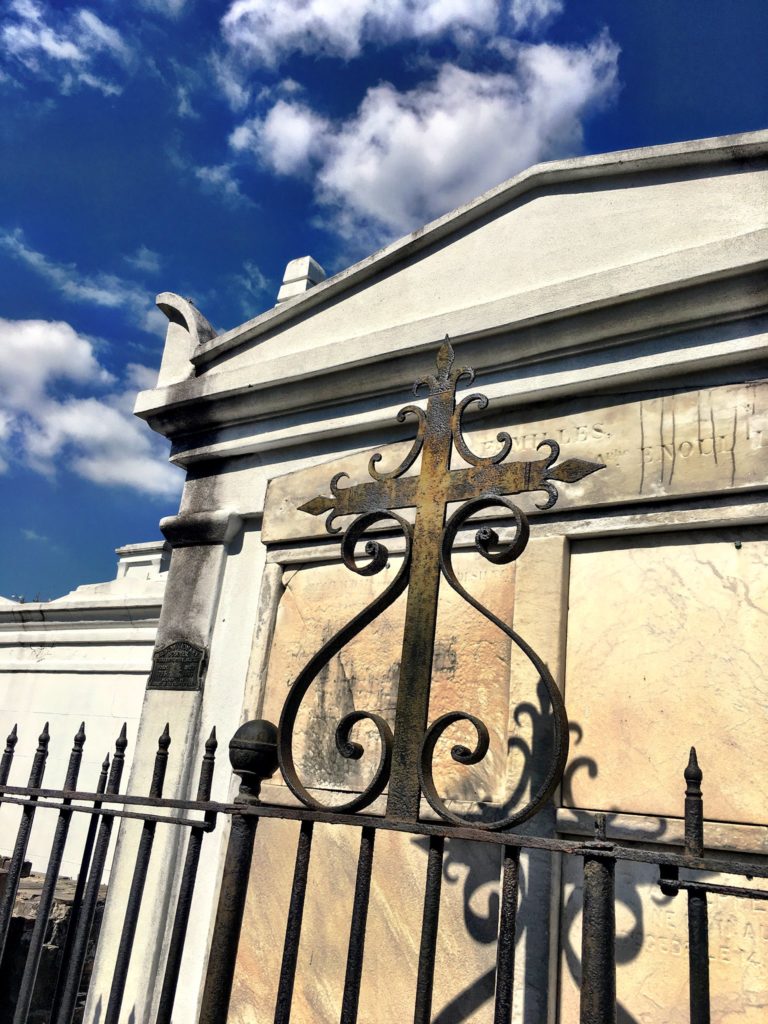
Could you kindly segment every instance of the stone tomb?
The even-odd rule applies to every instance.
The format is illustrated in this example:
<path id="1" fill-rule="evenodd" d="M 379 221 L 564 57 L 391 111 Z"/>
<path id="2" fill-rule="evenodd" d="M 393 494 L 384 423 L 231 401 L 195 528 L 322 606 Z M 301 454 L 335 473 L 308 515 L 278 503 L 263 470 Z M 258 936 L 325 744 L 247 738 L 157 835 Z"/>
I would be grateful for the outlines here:
<path id="1" fill-rule="evenodd" d="M 578 528 L 551 523 L 515 565 L 496 567 L 480 558 L 465 535 L 455 562 L 462 584 L 536 645 L 563 684 L 572 728 L 572 751 L 556 816 L 561 834 L 584 834 L 599 809 L 628 841 L 679 841 L 684 768 L 690 743 L 696 742 L 705 774 L 705 806 L 710 846 L 755 852 L 768 846 L 765 815 L 767 681 L 759 666 L 768 646 L 768 529 L 758 526 L 645 533 L 580 541 Z M 542 422 L 520 422 L 513 433 L 515 453 L 531 458 L 544 437 L 558 437 L 565 457 L 603 458 L 608 469 L 562 493 L 564 508 L 737 490 L 768 484 L 768 448 L 763 444 L 767 386 L 726 387 L 590 405 L 567 403 Z M 465 814 L 483 802 L 493 815 L 514 807 L 528 791 L 547 732 L 547 714 L 527 665 L 501 634 L 446 586 L 442 586 L 429 721 L 449 710 L 466 709 L 486 720 L 492 735 L 489 757 L 469 770 L 450 761 L 450 743 L 473 738 L 458 725 L 438 753 L 438 783 Z M 320 546 L 306 562 L 289 555 L 292 543 L 322 536 L 322 521 L 292 511 L 345 467 L 354 482 L 365 479 L 368 452 L 274 480 L 268 495 L 262 537 L 281 546 L 284 568 L 260 715 L 277 721 L 290 684 L 314 650 L 387 586 L 400 563 L 395 540 L 386 570 L 372 578 L 359 577 L 333 559 L 333 547 Z M 377 734 L 361 726 L 356 736 L 370 754 L 358 762 L 344 763 L 334 749 L 334 728 L 342 716 L 355 709 L 375 710 L 393 724 L 404 606 L 403 597 L 332 660 L 307 693 L 296 729 L 297 764 L 313 795 L 330 805 L 363 788 L 377 759 Z M 562 1024 L 577 1020 L 580 949 L 581 862 L 566 857 L 560 882 L 557 859 L 523 857 L 515 1020 L 532 1024 L 556 1015 Z M 455 841 L 446 850 L 433 1020 L 491 1021 L 499 859 L 495 850 Z M 650 868 L 624 863 L 617 872 L 618 990 L 623 1024 L 687 1019 L 686 897 L 662 898 Z M 359 1020 L 368 1024 L 406 1018 L 412 1013 L 426 857 L 424 842 L 416 837 L 378 833 Z M 294 1001 L 295 1021 L 336 1021 L 340 1009 L 359 833 L 354 829 L 316 826 Z M 230 1020 L 250 1024 L 272 1013 L 298 832 L 295 823 L 264 821 L 259 829 Z M 713 1021 L 758 1020 L 768 1004 L 764 973 L 767 903 L 711 900 Z M 491 452 L 500 421 L 469 433 L 476 451 Z M 269 802 L 292 802 L 286 787 L 273 781 L 262 794 Z M 549 957 L 550 921 L 560 920 L 559 957 Z M 537 832 L 554 829 L 554 818 L 543 813 L 531 826 Z M 404 446 L 385 449 L 386 464 L 395 464 Z M 564 671 L 557 652 L 567 637 Z M 249 690 L 258 690 L 253 658 Z"/>

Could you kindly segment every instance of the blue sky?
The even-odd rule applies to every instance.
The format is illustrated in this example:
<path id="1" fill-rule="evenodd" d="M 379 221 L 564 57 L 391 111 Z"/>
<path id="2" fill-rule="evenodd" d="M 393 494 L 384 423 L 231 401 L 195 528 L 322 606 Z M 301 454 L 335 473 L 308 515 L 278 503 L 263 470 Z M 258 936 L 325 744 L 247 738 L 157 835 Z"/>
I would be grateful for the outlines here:
<path id="1" fill-rule="evenodd" d="M 182 473 L 166 463 L 167 444 L 131 415 L 135 392 L 152 384 L 162 349 L 165 321 L 152 304 L 157 291 L 172 290 L 191 297 L 219 330 L 232 327 L 272 306 L 287 260 L 311 253 L 330 274 L 539 160 L 768 128 L 767 0 L 421 0 L 94 0 L 84 3 L 0 0 L 0 595 L 45 599 L 113 575 L 115 546 L 158 538 L 157 520 L 177 509 Z"/>

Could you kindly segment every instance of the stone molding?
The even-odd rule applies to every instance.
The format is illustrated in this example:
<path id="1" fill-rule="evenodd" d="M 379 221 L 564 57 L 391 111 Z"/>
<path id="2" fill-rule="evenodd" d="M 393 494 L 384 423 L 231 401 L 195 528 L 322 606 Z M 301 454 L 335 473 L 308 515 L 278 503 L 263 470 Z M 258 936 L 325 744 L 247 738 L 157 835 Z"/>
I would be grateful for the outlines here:
<path id="1" fill-rule="evenodd" d="M 215 510 L 192 513 L 181 513 L 161 519 L 160 528 L 167 541 L 173 548 L 208 545 L 226 544 L 234 538 L 242 525 L 242 517 L 236 512 L 228 510 Z"/>

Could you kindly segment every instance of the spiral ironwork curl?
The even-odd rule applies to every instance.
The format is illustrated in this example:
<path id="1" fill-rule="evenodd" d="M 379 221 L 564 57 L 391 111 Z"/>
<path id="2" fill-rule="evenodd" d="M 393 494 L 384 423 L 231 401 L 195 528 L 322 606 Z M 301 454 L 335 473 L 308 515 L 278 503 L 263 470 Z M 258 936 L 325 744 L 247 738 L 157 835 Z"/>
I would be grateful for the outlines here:
<path id="1" fill-rule="evenodd" d="M 547 666 L 525 640 L 468 592 L 458 580 L 452 562 L 452 548 L 459 529 L 474 515 L 487 509 L 501 506 L 511 513 L 516 529 L 511 541 L 500 544 L 498 534 L 488 527 L 480 527 L 475 536 L 475 547 L 483 557 L 497 564 L 506 564 L 518 558 L 527 545 L 529 535 L 527 519 L 521 510 L 509 500 L 499 495 L 487 494 L 466 502 L 452 515 L 443 532 L 440 556 L 442 574 L 454 590 L 466 601 L 510 638 L 536 669 L 546 689 L 553 713 L 554 735 L 552 758 L 542 782 L 527 804 L 517 812 L 502 819 L 490 822 L 463 817 L 450 810 L 437 792 L 433 776 L 433 759 L 437 742 L 450 726 L 461 721 L 470 723 L 476 731 L 477 739 L 473 749 L 458 744 L 452 748 L 452 760 L 465 765 L 476 764 L 485 757 L 489 744 L 488 729 L 482 721 L 468 712 L 456 711 L 441 716 L 427 730 L 422 746 L 419 771 L 419 779 L 423 794 L 435 812 L 444 819 L 456 824 L 491 830 L 509 829 L 529 819 L 549 800 L 562 777 L 567 759 L 569 734 L 568 721 L 562 696 Z M 490 550 L 500 546 L 500 550 Z"/>
<path id="2" fill-rule="evenodd" d="M 359 575 L 370 576 L 379 572 L 387 565 L 388 549 L 380 540 L 367 539 L 364 557 L 356 554 L 356 548 L 372 525 L 390 520 L 398 526 L 405 538 L 405 551 L 400 569 L 384 591 L 323 645 L 303 668 L 291 687 L 281 715 L 278 732 L 278 758 L 284 780 L 293 793 L 305 806 L 317 810 L 332 810 L 336 812 L 354 812 L 369 806 L 383 791 L 389 779 L 393 740 L 392 732 L 387 722 L 376 713 L 360 710 L 347 715 L 338 723 L 335 736 L 337 749 L 342 757 L 351 760 L 358 760 L 365 754 L 362 745 L 351 740 L 352 727 L 362 721 L 370 721 L 376 727 L 380 742 L 379 761 L 372 780 L 363 792 L 347 802 L 330 806 L 322 804 L 311 795 L 299 778 L 293 758 L 293 734 L 300 706 L 310 686 L 320 672 L 346 645 L 394 602 L 407 587 L 410 572 L 412 539 L 412 526 L 396 513 L 387 510 L 367 513 L 358 517 L 347 529 L 341 543 L 341 556 L 346 567 Z"/>
<path id="3" fill-rule="evenodd" d="M 480 412 L 488 407 L 489 402 L 486 396 L 478 393 L 474 393 L 467 396 L 457 405 L 452 416 L 451 427 L 455 447 L 463 459 L 470 465 L 479 467 L 497 465 L 503 462 L 509 454 L 512 448 L 512 439 L 509 433 L 501 430 L 495 438 L 502 444 L 501 450 L 493 456 L 487 457 L 481 457 L 472 452 L 467 445 L 462 432 L 463 425 L 462 420 L 464 413 L 470 405 L 477 404 Z"/>
<path id="4" fill-rule="evenodd" d="M 369 476 L 376 480 L 394 479 L 404 474 L 415 461 L 421 452 L 423 446 L 426 427 L 426 416 L 424 410 L 417 406 L 409 405 L 401 409 L 397 415 L 398 422 L 404 423 L 408 415 L 416 416 L 418 422 L 416 436 L 409 452 L 397 468 L 388 472 L 382 472 L 377 469 L 377 465 L 383 458 L 382 453 L 375 453 L 371 458 L 368 465 Z"/>

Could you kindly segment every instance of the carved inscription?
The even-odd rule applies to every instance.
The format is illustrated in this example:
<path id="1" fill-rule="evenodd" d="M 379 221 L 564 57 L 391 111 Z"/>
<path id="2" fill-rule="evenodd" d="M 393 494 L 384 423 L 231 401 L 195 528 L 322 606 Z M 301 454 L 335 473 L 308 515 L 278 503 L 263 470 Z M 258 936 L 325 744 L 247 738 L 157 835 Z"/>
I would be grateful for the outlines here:
<path id="1" fill-rule="evenodd" d="M 147 689 L 162 690 L 200 690 L 205 649 L 185 641 L 177 641 L 159 649 L 154 653 L 152 668 L 147 685 Z"/>
<path id="2" fill-rule="evenodd" d="M 632 396 L 631 400 L 575 401 L 551 407 L 551 416 L 515 422 L 514 413 L 508 409 L 489 419 L 473 420 L 470 415 L 465 423 L 469 445 L 480 455 L 493 455 L 498 449 L 497 432 L 504 428 L 513 441 L 509 459 L 538 459 L 537 445 L 549 438 L 560 444 L 563 458 L 577 457 L 604 463 L 607 469 L 589 477 L 588 486 L 577 482 L 561 490 L 558 508 L 588 508 L 616 502 L 655 501 L 690 495 L 768 488 L 768 383 L 759 382 L 741 385 L 727 385 L 704 390 Z M 263 537 L 266 542 L 325 535 L 323 517 L 297 516 L 295 507 L 320 492 L 334 472 L 347 471 L 350 484 L 366 481 L 369 451 L 271 481 L 265 508 Z M 388 464 L 395 465 L 410 447 L 399 442 L 381 450 Z M 521 495 L 520 504 L 535 515 L 536 495 Z"/>

